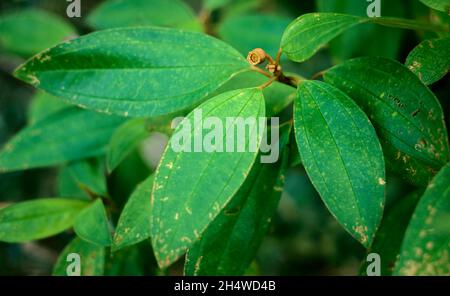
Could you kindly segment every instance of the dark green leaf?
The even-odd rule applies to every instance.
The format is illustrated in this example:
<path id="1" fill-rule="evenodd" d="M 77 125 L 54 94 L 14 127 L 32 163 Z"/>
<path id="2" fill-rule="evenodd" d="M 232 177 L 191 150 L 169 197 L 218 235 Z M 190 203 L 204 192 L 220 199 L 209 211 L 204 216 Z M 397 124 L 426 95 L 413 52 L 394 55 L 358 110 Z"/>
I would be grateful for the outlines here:
<path id="1" fill-rule="evenodd" d="M 249 150 L 249 146 L 259 147 L 262 135 L 263 129 L 257 127 L 257 122 L 247 124 L 244 152 L 175 152 L 172 148 L 171 143 L 177 143 L 181 140 L 172 137 L 156 172 L 151 201 L 152 207 L 151 236 L 154 250 L 158 263 L 163 269 L 178 259 L 195 241 L 220 212 L 243 183 L 249 172 L 258 152 Z M 191 135 L 190 139 L 197 138 L 200 130 L 195 114 L 197 110 L 201 110 L 203 118 L 210 117 L 217 117 L 222 122 L 222 126 L 227 126 L 225 118 L 230 117 L 253 118 L 257 120 L 265 115 L 264 101 L 262 92 L 258 87 L 227 92 L 207 101 L 187 116 L 177 128 L 175 134 L 188 131 Z M 236 131 L 227 135 L 231 130 L 235 130 L 236 121 L 232 121 L 227 133 L 222 130 L 220 135 L 215 137 L 215 143 L 222 142 L 224 151 L 226 147 L 227 137 L 237 143 Z M 193 147 L 187 144 L 189 140 L 185 139 L 184 147 Z M 215 131 L 208 131 L 208 136 Z"/>
<path id="2" fill-rule="evenodd" d="M 294 122 L 296 138 L 302 162 L 312 182 L 331 212 L 347 231 L 366 247 L 370 245 L 381 218 L 384 206 L 385 182 L 384 160 L 381 148 L 374 129 L 365 115 L 347 95 L 330 85 L 317 81 L 304 81 L 299 86 L 297 99 L 294 106 Z"/>
<path id="3" fill-rule="evenodd" d="M 396 275 L 450 275 L 450 205 L 450 165 L 446 165 L 436 176 L 428 186 L 424 194 L 421 198 L 416 208 L 406 231 L 400 254 L 400 258 L 396 265 L 395 272 Z"/>
<path id="4" fill-rule="evenodd" d="M 53 275 L 58 276 L 64 276 L 68 275 L 67 270 L 72 261 L 68 261 L 68 254 L 78 254 L 80 257 L 80 272 L 82 276 L 98 276 L 103 275 L 104 271 L 105 255 L 105 250 L 103 247 L 89 243 L 79 238 L 75 238 L 67 245 L 59 256 L 53 270 Z"/>
<path id="5" fill-rule="evenodd" d="M 201 31 L 202 27 L 191 8 L 186 5 L 183 1 L 179 0 L 110 0 L 104 2 L 92 12 L 88 17 L 88 22 L 90 26 L 98 30 L 120 27 L 153 26 L 169 27 L 199 31 Z"/>
<path id="6" fill-rule="evenodd" d="M 150 198 L 152 190 L 154 177 L 152 174 L 136 188 L 129 198 L 123 210 L 119 219 L 116 231 L 115 231 L 112 249 L 116 251 L 130 245 L 134 245 L 150 237 L 150 233 L 151 225 L 150 226 L 151 215 Z"/>
<path id="7" fill-rule="evenodd" d="M 230 78 L 234 74 L 249 68 L 248 63 L 236 50 L 221 41 L 200 33 L 154 27 L 156 28 L 123 28 L 96 32 L 57 46 L 38 55 L 16 70 L 15 75 L 26 82 L 45 90 L 74 104 L 98 111 L 136 117 L 164 115 L 190 107 L 196 104 Z"/>
<path id="8" fill-rule="evenodd" d="M 49 198 L 23 202 L 9 206 L 0 210 L 0 241 L 11 242 L 23 242 L 40 239 L 52 236 L 61 232 L 72 226 L 76 217 L 88 204 L 83 201 L 55 198 Z"/>
<path id="9" fill-rule="evenodd" d="M 427 85 L 434 83 L 444 77 L 448 72 L 450 68 L 450 38 L 427 40 L 418 45 L 408 56 L 405 65 L 413 72 Z"/>
<path id="10" fill-rule="evenodd" d="M 148 275 L 149 271 L 155 267 L 154 260 L 151 261 L 147 258 L 152 256 L 149 251 L 150 247 L 151 249 L 149 241 L 139 245 L 135 245 L 113 253 L 111 253 L 106 257 L 105 270 L 105 275 L 110 276 L 139 276 Z"/>
<path id="11" fill-rule="evenodd" d="M 67 39 L 77 35 L 75 29 L 67 22 L 63 19 L 55 15 L 49 13 L 43 10 L 29 9 L 0 16 L 0 47 L 9 52 L 28 57 Z"/>
<path id="12" fill-rule="evenodd" d="M 250 173 L 243 185 L 229 203 L 209 226 L 200 238 L 188 252 L 185 265 L 185 275 L 243 275 L 247 268 L 254 258 L 256 252 L 266 232 L 279 201 L 284 183 L 284 175 L 287 164 L 287 153 L 284 157 L 275 164 L 263 164 L 258 161 L 254 164 Z"/>
<path id="13" fill-rule="evenodd" d="M 292 20 L 293 19 L 274 15 L 268 15 L 257 14 L 253 15 L 240 15 L 228 18 L 219 25 L 219 37 L 230 44 L 240 51 L 242 54 L 247 55 L 252 50 L 256 48 L 261 48 L 274 57 L 277 53 L 283 32 Z"/>
<path id="14" fill-rule="evenodd" d="M 101 199 L 97 199 L 93 204 L 85 209 L 80 213 L 75 221 L 74 226 L 75 233 L 81 238 L 86 241 L 100 246 L 110 246 L 112 242 L 110 227 L 108 219 L 105 208 Z"/>
<path id="15" fill-rule="evenodd" d="M 402 197 L 391 209 L 387 211 L 383 218 L 379 228 L 375 235 L 375 238 L 367 253 L 376 253 L 380 255 L 381 261 L 381 275 L 391 275 L 393 271 L 399 253 L 406 229 L 419 199 L 421 193 L 415 192 L 415 193 Z M 367 262 L 365 262 L 361 268 L 362 273 L 366 276 Z"/>
<path id="16" fill-rule="evenodd" d="M 122 118 L 114 116 L 108 116 L 72 107 L 67 108 L 55 113 L 36 123 L 25 128 L 4 146 L 0 152 L 0 172 L 12 171 L 57 165 L 63 163 L 70 161 L 98 155 L 103 153 L 114 130 L 123 122 Z"/>
<path id="17" fill-rule="evenodd" d="M 382 58 L 361 58 L 348 61 L 327 71 L 324 76 L 325 80 L 339 88 L 352 97 L 368 115 L 377 130 L 390 169 L 416 184 L 426 184 L 432 177 L 447 161 L 449 154 L 447 136 L 442 109 L 434 94 L 421 82 L 419 78 L 398 62 Z"/>

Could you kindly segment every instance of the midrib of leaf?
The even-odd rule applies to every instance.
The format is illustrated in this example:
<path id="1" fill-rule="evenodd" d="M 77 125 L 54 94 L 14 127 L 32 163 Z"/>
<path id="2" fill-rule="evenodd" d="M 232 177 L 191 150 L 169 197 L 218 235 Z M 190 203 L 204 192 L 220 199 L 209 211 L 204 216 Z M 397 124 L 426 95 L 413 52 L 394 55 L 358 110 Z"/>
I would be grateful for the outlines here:
<path id="1" fill-rule="evenodd" d="M 232 229 L 231 233 L 233 233 L 236 227 L 240 217 L 242 213 L 242 209 L 241 207 L 233 222 Z M 250 187 L 246 190 L 245 195 L 247 196 L 243 202 L 244 203 L 245 203 L 249 200 L 248 196 L 253 188 L 254 187 Z M 224 257 L 226 252 L 222 252 L 220 256 L 219 261 L 218 269 L 220 269 Z M 226 243 L 224 250 L 228 250 L 231 243 L 231 240 L 227 238 Z M 255 176 L 255 180 L 258 180 L 261 175 L 263 171 L 263 169 L 260 169 L 256 177 Z"/>
<path id="2" fill-rule="evenodd" d="M 84 208 L 84 206 L 80 206 L 75 209 L 71 210 L 63 211 L 51 211 L 47 212 L 44 214 L 40 215 L 36 214 L 32 214 L 24 216 L 22 216 L 10 222 L 5 222 L 0 220 L 0 223 L 4 225 L 12 225 L 16 223 L 39 219 L 48 218 L 48 216 L 67 216 L 67 215 L 77 211 Z"/>
<path id="3" fill-rule="evenodd" d="M 150 44 L 156 47 L 161 47 L 162 44 L 166 45 L 169 48 L 173 48 L 175 43 L 162 40 L 155 41 L 151 40 L 142 41 L 134 38 L 129 38 L 129 36 L 120 36 L 127 45 L 140 45 L 143 50 L 148 49 Z M 100 43 L 97 43 L 90 46 L 87 46 L 74 49 L 64 49 L 59 53 L 51 55 L 52 59 L 53 58 L 76 53 L 81 51 L 85 51 L 98 48 Z M 236 52 L 236 56 L 232 56 L 230 51 L 224 49 L 227 47 L 216 46 L 218 45 L 216 44 L 206 49 L 214 52 L 222 52 L 224 58 L 229 57 L 237 60 L 238 57 L 242 62 L 246 62 L 245 61 L 240 53 Z M 187 43 L 174 42 L 180 44 L 186 49 L 192 49 L 193 53 L 200 51 L 205 52 L 205 47 L 201 46 L 193 45 L 196 43 L 185 44 Z M 52 49 L 56 48 L 58 45 L 46 50 L 38 54 L 34 57 L 39 57 L 50 53 Z M 80 38 L 79 40 L 84 40 L 88 38 L 98 34 L 98 32 L 95 32 Z M 196 34 L 202 36 L 203 36 L 203 41 L 208 40 L 212 40 L 215 42 L 219 42 L 212 38 L 205 38 L 204 39 L 204 35 L 197 33 L 190 32 L 194 35 Z M 141 29 L 162 29 L 158 27 L 138 27 L 138 30 L 145 31 Z M 59 44 L 60 45 L 71 45 L 75 42 L 70 40 Z M 116 29 L 103 30 L 102 32 L 118 30 L 118 31 L 122 31 L 116 28 Z M 227 48 L 236 51 L 231 46 Z M 168 29 L 173 31 L 175 29 Z"/>
<path id="4" fill-rule="evenodd" d="M 205 175 L 204 171 L 203 171 L 192 190 L 191 190 L 187 199 L 186 198 L 186 203 L 189 203 L 191 201 L 193 194 L 204 177 Z M 225 183 L 220 192 L 216 197 L 213 203 L 214 204 L 221 195 L 225 189 L 228 185 L 233 176 L 232 174 Z M 175 223 L 175 230 L 169 245 L 172 245 L 173 241 L 174 241 L 179 230 L 179 223 Z M 253 98 L 254 93 L 247 101 L 237 114 L 236 117 L 238 117 Z M 210 153 L 208 160 L 207 168 L 214 157 L 214 153 Z M 233 170 L 234 172 L 239 164 L 241 160 L 245 153 L 242 153 L 239 158 L 239 160 Z M 237 93 L 236 95 L 229 98 L 223 102 L 223 104 L 231 100 L 233 98 L 243 93 Z M 237 121 L 235 120 L 231 126 L 226 130 L 224 138 L 221 140 L 226 139 L 226 136 L 229 130 L 234 124 Z M 179 160 L 178 156 L 175 161 Z M 222 104 L 219 104 L 217 107 L 221 106 Z M 180 153 L 176 156 L 184 154 Z M 259 106 L 258 115 L 260 110 Z M 252 129 L 252 134 L 253 133 L 254 129 Z M 248 171 L 252 168 L 250 167 Z M 209 114 L 213 111 L 212 111 L 207 114 Z M 216 108 L 212 109 L 215 110 Z M 170 174 L 169 177 L 170 179 Z M 237 192 L 238 188 L 236 191 Z"/>
<path id="5" fill-rule="evenodd" d="M 317 103 L 314 97 L 309 90 L 310 89 L 305 88 L 305 89 L 309 94 L 315 105 L 316 105 L 319 112 L 322 118 L 326 125 L 326 129 L 330 135 L 337 150 L 341 161 L 342 166 L 344 169 L 346 173 L 348 181 L 349 181 L 353 199 L 356 205 L 357 210 L 358 212 L 359 218 L 363 224 L 364 226 L 365 224 L 365 220 L 361 213 L 361 209 L 354 190 L 353 184 L 346 166 L 345 166 L 343 158 L 339 147 L 336 142 L 335 138 L 329 127 L 329 125 L 327 121 L 323 115 L 320 107 Z M 303 107 L 302 109 L 302 115 L 304 119 L 303 113 Z M 336 195 L 332 194 L 330 195 L 334 196 Z M 336 220 L 340 221 L 340 218 Z M 327 188 L 328 190 L 328 185 Z"/>

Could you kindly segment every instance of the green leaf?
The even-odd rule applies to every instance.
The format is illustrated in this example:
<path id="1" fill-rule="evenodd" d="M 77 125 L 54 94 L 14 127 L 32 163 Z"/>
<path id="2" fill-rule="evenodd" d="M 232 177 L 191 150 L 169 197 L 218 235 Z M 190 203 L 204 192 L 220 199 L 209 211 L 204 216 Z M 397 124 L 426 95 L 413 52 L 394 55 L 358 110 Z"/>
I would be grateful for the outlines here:
<path id="1" fill-rule="evenodd" d="M 404 177 L 412 183 L 421 185 L 426 184 L 439 169 L 446 163 L 449 156 L 448 139 L 442 109 L 435 95 L 421 82 L 419 78 L 398 62 L 383 58 L 360 58 L 351 60 L 327 70 L 324 76 L 325 80 L 339 88 L 353 98 L 368 115 L 377 130 L 389 168 Z"/>
<path id="2" fill-rule="evenodd" d="M 339 62 L 351 58 L 362 56 L 381 56 L 396 59 L 399 53 L 401 44 L 401 39 L 403 35 L 403 31 L 399 29 L 389 29 L 373 24 L 366 24 L 352 28 L 330 42 L 330 51 L 333 57 Z M 366 17 L 368 6 L 371 4 L 366 1 L 344 0 L 318 0 L 317 4 L 319 12 L 327 12 L 342 13 Z M 390 15 L 400 17 L 405 16 L 405 7 L 403 1 L 381 0 L 380 2 L 383 16 Z"/>
<path id="3" fill-rule="evenodd" d="M 153 116 L 167 114 L 187 108 L 192 107 L 230 78 L 234 74 L 249 68 L 248 63 L 236 50 L 223 42 L 209 36 L 199 33 L 155 27 L 156 28 L 128 28 L 114 29 L 96 32 L 59 45 L 38 55 L 16 70 L 15 75 L 26 82 L 45 90 L 74 104 L 102 112 L 136 117 Z"/>
<path id="4" fill-rule="evenodd" d="M 243 275 L 254 257 L 266 233 L 279 201 L 284 183 L 284 175 L 287 164 L 287 156 L 285 152 L 283 158 L 275 164 L 263 164 L 256 161 L 247 179 L 233 198 L 206 230 L 201 237 L 188 252 L 185 265 L 185 275 Z"/>
<path id="5" fill-rule="evenodd" d="M 219 26 L 219 35 L 221 39 L 232 45 L 243 54 L 246 55 L 252 50 L 256 48 L 261 48 L 274 57 L 277 53 L 283 32 L 292 20 L 292 19 L 280 16 L 256 14 L 254 15 L 239 15 L 225 19 Z"/>
<path id="6" fill-rule="evenodd" d="M 282 37 L 281 44 L 283 51 L 290 60 L 297 62 L 302 62 L 308 59 L 329 42 L 340 34 L 353 27 L 359 24 L 372 22 L 379 25 L 396 28 L 419 30 L 442 31 L 448 31 L 448 28 L 442 27 L 405 19 L 388 17 L 376 17 L 372 18 L 355 16 L 351 15 L 332 13 L 311 13 L 302 15 L 291 23 L 284 32 Z"/>
<path id="7" fill-rule="evenodd" d="M 52 114 L 44 119 L 29 126 L 22 130 L 5 145 L 0 152 L 0 172 L 4 172 L 51 166 L 102 154 L 114 130 L 123 122 L 122 118 L 114 116 L 108 116 L 72 107 Z"/>
<path id="8" fill-rule="evenodd" d="M 84 160 L 71 163 L 64 167 L 60 172 L 58 178 L 58 187 L 59 195 L 65 197 L 69 197 L 85 199 L 89 200 L 91 197 L 96 196 L 107 197 L 108 195 L 106 184 L 106 180 L 104 172 L 104 166 L 102 163 L 102 159 L 91 159 L 87 160 Z"/>
<path id="9" fill-rule="evenodd" d="M 450 244 L 450 165 L 446 165 L 436 176 L 428 186 L 424 194 L 421 198 L 416 208 L 406 231 L 398 262 L 397 262 L 394 274 L 399 275 L 450 275 L 450 263 L 449 265 Z"/>
<path id="10" fill-rule="evenodd" d="M 444 77 L 448 72 L 450 68 L 450 38 L 427 40 L 418 45 L 408 56 L 405 65 L 421 79 L 424 84 L 430 85 Z"/>
<path id="11" fill-rule="evenodd" d="M 190 30 L 201 31 L 202 27 L 191 8 L 182 1 L 178 0 L 110 0 L 104 2 L 98 7 L 92 11 L 88 17 L 87 21 L 90 26 L 98 30 L 121 27 L 152 26 L 170 27 Z"/>
<path id="12" fill-rule="evenodd" d="M 393 207 L 387 211 L 383 218 L 379 228 L 375 236 L 374 240 L 367 253 L 376 253 L 380 255 L 381 261 L 381 275 L 392 275 L 393 270 L 399 253 L 406 229 L 421 194 L 415 192 L 404 197 L 392 206 Z M 361 270 L 365 276 L 366 274 L 368 263 L 366 262 L 361 266 Z"/>
<path id="13" fill-rule="evenodd" d="M 91 243 L 101 246 L 110 246 L 112 242 L 110 227 L 108 219 L 105 208 L 101 199 L 97 199 L 92 205 L 83 210 L 78 216 L 74 224 L 74 230 L 77 235 L 84 240 Z"/>
<path id="14" fill-rule="evenodd" d="M 77 35 L 75 30 L 72 25 L 56 15 L 51 14 L 43 10 L 33 9 L 28 9 L 17 12 L 6 14 L 0 16 L 0 47 L 9 52 L 27 57 L 36 54 L 41 51 L 54 45 Z"/>
<path id="15" fill-rule="evenodd" d="M 299 86 L 297 99 L 294 105 L 294 122 L 296 139 L 302 162 L 310 179 L 330 211 L 347 231 L 366 247 L 370 245 L 381 218 L 384 206 L 385 182 L 384 160 L 381 148 L 374 129 L 365 115 L 351 99 L 342 92 L 328 84 L 317 81 L 304 81 Z"/>
<path id="16" fill-rule="evenodd" d="M 80 257 L 80 272 L 82 276 L 99 276 L 103 275 L 104 271 L 105 259 L 105 249 L 102 247 L 97 245 L 91 244 L 79 238 L 75 238 L 67 245 L 59 256 L 55 265 L 53 269 L 53 275 L 58 276 L 66 276 L 68 269 L 71 270 L 70 265 L 73 262 L 67 259 L 71 259 L 68 254 L 78 254 Z"/>
<path id="17" fill-rule="evenodd" d="M 367 19 L 355 16 L 342 14 L 330 13 L 316 13 L 312 14 L 306 14 L 301 16 L 292 22 L 287 28 L 283 34 L 281 44 L 283 51 L 288 57 L 290 59 L 297 62 L 303 62 L 312 56 L 330 41 L 334 38 L 348 29 L 358 24 L 367 22 Z"/>
<path id="18" fill-rule="evenodd" d="M 150 237 L 151 223 L 150 225 L 151 215 L 150 198 L 153 185 L 154 175 L 152 175 L 140 184 L 139 184 L 129 198 L 120 216 L 114 236 L 112 250 L 116 251 L 125 247 L 136 244 Z"/>
<path id="19" fill-rule="evenodd" d="M 436 10 L 437 10 L 448 13 L 449 11 L 450 5 L 450 1 L 448 0 L 420 0 L 421 2 L 427 6 Z"/>
<path id="20" fill-rule="evenodd" d="M 71 227 L 76 217 L 88 204 L 83 201 L 55 198 L 48 198 L 22 202 L 0 209 L 0 241 L 8 242 L 12 243 L 17 242 L 25 242 L 49 237 L 59 233 Z"/>
<path id="21" fill-rule="evenodd" d="M 32 99 L 29 107 L 28 116 L 28 120 L 29 124 L 33 124 L 62 109 L 69 107 L 70 106 L 63 102 L 58 98 L 53 96 L 42 91 L 38 91 Z"/>
<path id="22" fill-rule="evenodd" d="M 226 117 L 239 117 L 245 119 L 252 118 L 257 120 L 265 115 L 264 101 L 262 92 L 258 87 L 227 92 L 207 101 L 187 116 L 177 128 L 175 134 L 181 135 L 187 133 L 191 136 L 183 140 L 184 147 L 193 148 L 188 143 L 192 139 L 198 138 L 201 131 L 196 113 L 201 110 L 203 118 L 217 117 L 221 124 L 213 129 L 207 129 L 206 140 L 213 132 L 215 143 L 222 142 L 224 152 L 176 152 L 172 147 L 172 143 L 179 143 L 180 139 L 172 137 L 155 174 L 151 201 L 152 207 L 151 234 L 152 242 L 156 258 L 161 268 L 167 267 L 181 256 L 195 241 L 226 205 L 244 182 L 259 151 L 251 151 L 249 147 L 259 147 L 264 129 L 257 127 L 256 121 L 246 124 L 246 135 L 244 141 L 244 152 L 225 152 L 227 147 L 236 150 L 236 120 L 226 123 Z M 226 146 L 227 137 L 235 142 L 234 147 Z M 228 131 L 224 132 L 221 126 L 225 126 Z M 221 129 L 221 135 L 215 132 Z"/>
<path id="23" fill-rule="evenodd" d="M 107 166 L 108 172 L 112 172 L 133 150 L 137 145 L 140 142 L 149 136 L 150 131 L 146 127 L 146 118 L 136 118 L 130 120 L 126 122 L 118 128 L 112 136 L 108 149 L 107 154 Z"/>

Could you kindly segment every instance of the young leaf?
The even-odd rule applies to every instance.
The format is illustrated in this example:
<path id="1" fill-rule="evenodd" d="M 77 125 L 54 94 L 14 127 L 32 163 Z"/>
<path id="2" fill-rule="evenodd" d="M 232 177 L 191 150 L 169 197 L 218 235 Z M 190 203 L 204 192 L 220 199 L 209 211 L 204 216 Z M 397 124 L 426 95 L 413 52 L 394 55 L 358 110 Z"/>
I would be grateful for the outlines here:
<path id="1" fill-rule="evenodd" d="M 0 209 L 0 241 L 8 242 L 12 243 L 17 242 L 25 242 L 49 237 L 59 233 L 71 227 L 76 217 L 88 204 L 83 201 L 55 198 L 48 198 L 22 202 Z"/>
<path id="2" fill-rule="evenodd" d="M 236 50 L 223 42 L 203 34 L 172 29 L 150 28 L 122 28 L 96 32 L 62 44 L 41 53 L 16 70 L 15 75 L 26 82 L 45 90 L 74 104 L 98 111 L 136 117 L 163 115 L 187 108 L 196 104 L 235 74 L 249 68 L 248 63 Z"/>
<path id="3" fill-rule="evenodd" d="M 30 104 L 28 112 L 28 123 L 32 125 L 39 121 L 56 112 L 69 107 L 69 105 L 62 101 L 60 99 L 42 91 L 38 91 L 36 95 L 33 98 Z"/>
<path id="4" fill-rule="evenodd" d="M 33 9 L 29 9 L 18 12 L 2 15 L 0 17 L 0 48 L 12 53 L 27 57 L 36 54 L 41 51 L 65 40 L 78 34 L 70 23 L 59 17 L 43 10 Z"/>
<path id="5" fill-rule="evenodd" d="M 447 165 L 440 171 L 428 186 L 424 194 L 421 198 L 416 208 L 406 231 L 398 262 L 397 262 L 394 274 L 399 275 L 450 275 L 450 266 L 449 261 L 450 247 L 450 225 L 449 221 L 450 211 L 450 165 Z"/>
<path id="6" fill-rule="evenodd" d="M 219 35 L 221 39 L 227 42 L 239 50 L 242 54 L 247 55 L 252 50 L 259 47 L 263 49 L 270 55 L 275 56 L 277 53 L 283 32 L 292 20 L 289 18 L 272 15 L 267 15 L 255 14 L 253 15 L 240 15 L 226 19 L 219 25 Z"/>
<path id="7" fill-rule="evenodd" d="M 313 14 L 306 14 L 301 16 L 292 22 L 287 28 L 283 34 L 281 44 L 283 51 L 288 57 L 290 59 L 297 62 L 303 62 L 312 56 L 321 48 L 334 38 L 346 30 L 360 23 L 367 22 L 367 19 L 355 16 L 335 13 L 315 13 Z"/>
<path id="8" fill-rule="evenodd" d="M 415 48 L 408 56 L 405 65 L 421 79 L 424 84 L 430 85 L 444 77 L 448 72 L 450 68 L 450 38 L 425 40 Z"/>
<path id="9" fill-rule="evenodd" d="M 104 2 L 98 7 L 92 11 L 87 20 L 89 25 L 97 30 L 121 27 L 152 26 L 170 27 L 190 30 L 201 31 L 202 27 L 191 8 L 182 1 L 178 0 L 110 0 Z"/>
<path id="10" fill-rule="evenodd" d="M 5 145 L 0 152 L 0 172 L 4 172 L 51 166 L 75 160 L 98 155 L 104 152 L 106 146 L 114 130 L 123 122 L 122 118 L 114 116 L 108 116 L 72 107 L 59 111 L 34 124 L 27 127 L 20 132 Z"/>
<path id="11" fill-rule="evenodd" d="M 377 253 L 381 259 L 381 275 L 392 275 L 396 260 L 399 253 L 406 229 L 416 206 L 420 196 L 419 192 L 414 192 L 398 201 L 391 209 L 387 211 L 383 218 L 379 228 L 375 235 L 374 240 L 367 253 Z M 368 262 L 364 262 L 361 268 L 363 275 L 366 275 L 366 273 Z"/>
<path id="12" fill-rule="evenodd" d="M 448 13 L 450 8 L 450 2 L 447 0 L 420 0 L 421 2 L 427 6 L 436 10 L 437 10 Z"/>
<path id="13" fill-rule="evenodd" d="M 353 98 L 368 115 L 377 130 L 390 169 L 416 184 L 427 184 L 432 177 L 448 160 L 449 152 L 446 129 L 442 109 L 435 95 L 421 82 L 419 78 L 398 62 L 383 58 L 360 58 L 345 62 L 326 71 L 324 77 L 326 81 L 341 89 Z"/>
<path id="14" fill-rule="evenodd" d="M 104 247 L 103 247 L 89 243 L 79 238 L 75 238 L 67 245 L 59 256 L 55 265 L 53 269 L 53 275 L 58 276 L 65 276 L 70 275 L 67 271 L 71 272 L 72 270 L 70 266 L 73 261 L 67 260 L 70 259 L 70 254 L 74 254 L 79 255 L 80 261 L 80 275 L 85 276 L 99 276 L 103 275 L 104 271 L 105 259 L 105 251 Z"/>
<path id="15" fill-rule="evenodd" d="M 107 166 L 108 172 L 112 172 L 132 151 L 137 145 L 140 142 L 149 136 L 149 131 L 146 127 L 146 118 L 136 118 L 130 120 L 126 122 L 118 128 L 112 136 L 109 145 L 107 153 Z"/>
<path id="16" fill-rule="evenodd" d="M 243 183 L 247 176 L 256 158 L 264 129 L 256 123 L 265 113 L 264 101 L 261 89 L 257 88 L 252 88 L 227 92 L 207 101 L 188 115 L 177 128 L 174 134 L 183 135 L 188 134 L 188 138 L 183 140 L 186 152 L 176 152 L 171 146 L 179 141 L 173 135 L 156 171 L 151 201 L 152 206 L 151 235 L 154 250 L 159 266 L 163 268 L 168 266 L 179 258 L 195 241 L 225 206 Z M 192 145 L 187 144 L 193 139 L 197 142 L 203 127 L 199 121 L 198 114 L 201 110 L 203 118 L 217 118 L 221 124 L 218 124 L 208 132 L 207 137 L 214 133 L 216 147 L 223 143 L 223 152 L 218 151 L 206 152 L 187 152 Z M 238 140 L 236 134 L 237 118 L 246 119 L 247 120 L 243 151 L 237 154 L 235 145 L 230 145 L 232 139 L 235 144 Z M 228 117 L 236 118 L 231 121 L 225 119 Z M 225 133 L 222 126 L 226 126 Z M 257 150 L 253 151 L 252 146 Z M 235 152 L 225 152 L 231 150 Z"/>
<path id="17" fill-rule="evenodd" d="M 370 245 L 381 218 L 384 206 L 385 182 L 384 160 L 381 148 L 374 129 L 365 115 L 351 99 L 342 92 L 328 84 L 317 81 L 305 81 L 300 84 L 297 99 L 294 105 L 294 122 L 296 139 L 302 162 L 312 182 L 330 211 L 349 233 L 366 247 Z"/>
<path id="18" fill-rule="evenodd" d="M 84 160 L 71 163 L 64 167 L 60 172 L 58 178 L 58 185 L 59 195 L 65 197 L 69 197 L 85 199 L 89 200 L 93 196 L 98 196 L 107 197 L 108 195 L 106 185 L 106 180 L 104 172 L 104 165 L 102 165 L 102 159 L 92 159 L 88 160 Z"/>
<path id="19" fill-rule="evenodd" d="M 266 232 L 279 201 L 284 183 L 284 175 L 287 164 L 287 154 L 284 152 L 284 157 L 275 164 L 263 164 L 256 161 L 250 173 L 245 182 L 233 198 L 206 230 L 201 237 L 188 252 L 185 265 L 185 275 L 243 275 L 247 268 L 254 258 L 256 252 Z"/>
<path id="20" fill-rule="evenodd" d="M 101 199 L 97 199 L 94 203 L 82 211 L 78 216 L 75 221 L 74 226 L 74 230 L 77 235 L 84 240 L 91 243 L 101 246 L 111 246 L 112 241 L 108 218 L 106 212 L 105 208 Z"/>
<path id="21" fill-rule="evenodd" d="M 112 251 L 116 251 L 125 247 L 136 244 L 150 237 L 151 224 L 150 226 L 151 209 L 149 199 L 151 194 L 154 177 L 153 174 L 140 184 L 139 184 L 129 198 L 120 216 L 114 236 Z"/>

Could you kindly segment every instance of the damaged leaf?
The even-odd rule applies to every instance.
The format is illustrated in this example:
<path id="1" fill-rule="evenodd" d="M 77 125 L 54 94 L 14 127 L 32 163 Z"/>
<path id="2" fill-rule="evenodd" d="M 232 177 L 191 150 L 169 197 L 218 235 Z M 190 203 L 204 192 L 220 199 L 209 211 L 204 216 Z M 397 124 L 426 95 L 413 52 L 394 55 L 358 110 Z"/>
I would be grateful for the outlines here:
<path id="1" fill-rule="evenodd" d="M 356 239 L 366 247 L 370 245 L 383 213 L 385 196 L 385 171 L 383 154 L 374 129 L 367 117 L 351 99 L 341 91 L 330 85 L 317 81 L 304 81 L 299 85 L 298 96 L 294 105 L 294 124 L 297 143 L 303 165 L 314 186 L 330 211 L 344 228 Z"/>
<path id="2" fill-rule="evenodd" d="M 121 28 L 95 32 L 59 45 L 41 53 L 30 60 L 15 71 L 16 77 L 67 101 L 73 104 L 101 112 L 133 117 L 154 116 L 172 113 L 195 105 L 235 74 L 250 67 L 242 55 L 226 43 L 204 34 L 173 29 L 153 27 L 137 27 L 135 28 Z"/>
<path id="3" fill-rule="evenodd" d="M 260 117 L 264 118 L 265 109 L 262 91 L 258 88 L 249 88 L 224 93 L 209 100 L 190 113 L 180 124 L 173 135 L 188 135 L 183 141 L 183 147 L 187 149 L 180 152 L 173 150 L 173 145 L 178 144 L 181 139 L 172 136 L 156 172 L 151 201 L 152 206 L 151 237 L 156 258 L 160 267 L 164 268 L 177 260 L 200 236 L 207 227 L 227 204 L 245 180 L 256 158 L 264 129 L 257 123 Z M 198 112 L 202 112 L 202 118 L 211 117 L 216 117 L 220 119 L 220 127 L 208 129 L 207 136 L 221 129 L 221 133 L 215 134 L 213 143 L 224 143 L 223 150 L 217 146 L 213 151 L 194 152 L 196 148 L 194 141 L 198 141 L 202 127 L 199 123 Z M 237 127 L 236 119 L 226 121 L 226 117 L 239 118 L 253 118 L 246 127 L 243 152 L 237 153 L 237 142 L 238 138 L 235 131 L 229 132 Z M 228 149 L 234 152 L 227 152 L 227 135 L 229 140 L 233 139 L 233 146 L 229 144 Z M 224 133 L 223 127 L 230 131 Z M 254 151 L 249 148 L 253 147 Z"/>
<path id="4" fill-rule="evenodd" d="M 378 133 L 389 168 L 414 184 L 426 185 L 436 172 L 448 161 L 449 155 L 448 139 L 442 108 L 435 95 L 421 82 L 419 78 L 398 62 L 383 58 L 360 58 L 347 61 L 326 71 L 324 79 L 348 94 L 367 114 Z"/>
<path id="5" fill-rule="evenodd" d="M 424 41 L 411 51 L 406 60 L 406 66 L 420 78 L 425 85 L 430 85 L 444 77 L 448 72 L 450 68 L 450 38 L 443 38 L 441 39 L 432 39 Z"/>
<path id="6" fill-rule="evenodd" d="M 447 165 L 440 171 L 428 186 L 424 194 L 421 198 L 416 208 L 406 231 L 401 250 L 394 274 L 399 275 L 450 275 L 450 187 L 450 165 Z"/>

